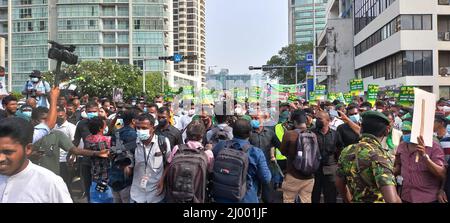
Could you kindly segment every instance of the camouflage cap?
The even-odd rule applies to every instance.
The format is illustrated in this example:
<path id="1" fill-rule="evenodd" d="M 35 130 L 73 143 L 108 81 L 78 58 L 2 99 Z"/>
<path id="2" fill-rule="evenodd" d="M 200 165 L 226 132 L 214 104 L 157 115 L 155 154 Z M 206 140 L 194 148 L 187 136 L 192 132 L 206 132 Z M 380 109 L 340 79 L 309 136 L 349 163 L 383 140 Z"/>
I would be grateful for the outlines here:
<path id="1" fill-rule="evenodd" d="M 377 118 L 385 122 L 386 124 L 390 124 L 390 120 L 382 113 L 377 111 L 368 110 L 370 111 L 363 112 L 361 115 L 361 116 L 363 119 L 367 117 Z"/>

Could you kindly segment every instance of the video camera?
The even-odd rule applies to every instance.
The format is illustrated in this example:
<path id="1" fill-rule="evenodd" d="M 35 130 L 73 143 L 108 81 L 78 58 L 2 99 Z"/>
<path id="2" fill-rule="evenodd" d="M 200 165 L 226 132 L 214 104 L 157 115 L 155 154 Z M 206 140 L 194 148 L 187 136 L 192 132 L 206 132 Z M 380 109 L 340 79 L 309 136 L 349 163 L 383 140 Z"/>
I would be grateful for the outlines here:
<path id="1" fill-rule="evenodd" d="M 110 151 L 113 157 L 113 164 L 114 166 L 123 167 L 131 165 L 133 162 L 134 157 L 133 159 L 134 150 L 135 150 L 137 146 L 136 142 L 132 142 L 125 144 L 124 145 L 121 139 L 120 141 L 120 136 L 118 131 L 115 135 L 116 139 L 116 145 L 111 147 Z"/>
<path id="2" fill-rule="evenodd" d="M 62 61 L 68 64 L 72 65 L 77 63 L 78 61 L 78 56 L 73 53 L 74 52 L 76 47 L 74 45 L 70 45 L 69 47 L 62 45 L 54 41 L 47 41 L 52 45 L 51 47 L 48 51 L 48 58 L 53 59 L 58 61 Z"/>

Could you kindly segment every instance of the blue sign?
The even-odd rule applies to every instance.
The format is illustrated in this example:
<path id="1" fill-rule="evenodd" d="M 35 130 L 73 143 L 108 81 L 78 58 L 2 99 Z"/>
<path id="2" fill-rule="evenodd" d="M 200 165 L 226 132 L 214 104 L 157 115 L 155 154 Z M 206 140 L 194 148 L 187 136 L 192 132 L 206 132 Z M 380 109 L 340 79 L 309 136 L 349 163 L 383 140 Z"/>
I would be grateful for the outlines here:
<path id="1" fill-rule="evenodd" d="M 314 64 L 312 62 L 308 61 L 298 61 L 297 64 L 297 66 L 302 67 L 308 66 L 312 66 Z"/>
<path id="2" fill-rule="evenodd" d="M 183 56 L 179 54 L 174 54 L 173 58 L 174 62 L 174 63 L 178 63 L 182 61 L 183 60 Z"/>
<path id="3" fill-rule="evenodd" d="M 309 100 L 309 94 L 310 92 L 314 92 L 314 77 L 309 75 L 307 77 L 307 87 L 308 85 L 307 92 L 307 97 Z"/>
<path id="4" fill-rule="evenodd" d="M 313 54 L 312 53 L 308 53 L 307 55 L 306 53 L 306 61 L 313 61 Z"/>
<path id="5" fill-rule="evenodd" d="M 312 68 L 311 70 L 312 66 L 310 65 L 308 65 L 304 67 L 306 73 L 307 72 L 311 72 Z"/>

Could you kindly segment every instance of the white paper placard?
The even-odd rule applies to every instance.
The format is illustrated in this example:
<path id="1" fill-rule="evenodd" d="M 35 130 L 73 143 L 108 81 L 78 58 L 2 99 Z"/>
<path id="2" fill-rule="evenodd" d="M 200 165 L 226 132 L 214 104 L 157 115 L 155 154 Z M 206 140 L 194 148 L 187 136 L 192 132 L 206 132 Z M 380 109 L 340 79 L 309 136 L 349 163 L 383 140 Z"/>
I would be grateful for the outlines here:
<path id="1" fill-rule="evenodd" d="M 411 143 L 418 143 L 417 137 L 422 136 L 424 140 L 425 146 L 432 147 L 433 141 L 433 128 L 434 124 L 435 108 L 436 98 L 434 94 L 425 91 L 418 88 L 414 88 L 414 108 L 413 121 L 411 135 Z"/>

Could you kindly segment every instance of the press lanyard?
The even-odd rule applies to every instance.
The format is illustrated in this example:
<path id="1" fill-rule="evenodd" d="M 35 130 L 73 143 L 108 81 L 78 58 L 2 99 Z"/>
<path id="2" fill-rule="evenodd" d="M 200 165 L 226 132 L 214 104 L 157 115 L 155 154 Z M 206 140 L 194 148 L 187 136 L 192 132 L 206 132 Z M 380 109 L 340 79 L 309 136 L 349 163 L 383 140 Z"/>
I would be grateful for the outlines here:
<path id="1" fill-rule="evenodd" d="M 145 158 L 144 163 L 145 165 L 144 174 L 146 174 L 146 170 L 148 165 L 148 161 L 150 157 L 151 151 L 154 144 L 154 142 L 151 142 L 149 152 L 150 153 L 146 154 L 146 150 L 145 146 L 146 147 L 144 143 L 143 144 L 144 160 Z"/>

